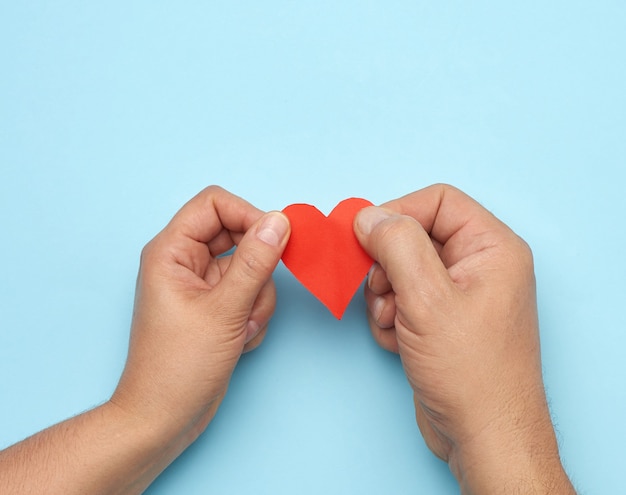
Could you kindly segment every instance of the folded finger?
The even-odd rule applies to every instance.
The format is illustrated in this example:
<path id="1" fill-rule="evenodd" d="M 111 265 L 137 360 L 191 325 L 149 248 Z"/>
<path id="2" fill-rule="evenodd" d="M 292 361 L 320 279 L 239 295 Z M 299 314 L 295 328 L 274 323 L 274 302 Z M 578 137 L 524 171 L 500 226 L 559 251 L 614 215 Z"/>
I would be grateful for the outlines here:
<path id="1" fill-rule="evenodd" d="M 208 244 L 223 230 L 238 233 L 244 233 L 262 216 L 263 212 L 241 198 L 229 192 L 218 186 L 209 186 L 199 193 L 182 207 L 166 227 L 166 231 L 176 233 L 198 242 Z"/>
<path id="2" fill-rule="evenodd" d="M 396 311 L 395 294 L 391 291 L 381 295 L 376 294 L 367 288 L 365 290 L 365 298 L 369 313 L 380 328 L 384 329 L 393 328 L 395 324 Z"/>
<path id="3" fill-rule="evenodd" d="M 461 259 L 490 246 L 503 236 L 511 235 L 512 231 L 491 213 L 475 200 L 455 187 L 444 184 L 436 184 L 388 202 L 381 206 L 397 213 L 410 216 L 418 221 L 429 235 L 445 266 L 449 267 Z"/>
<path id="4" fill-rule="evenodd" d="M 388 328 L 384 329 L 379 327 L 376 321 L 368 311 L 368 321 L 373 338 L 380 347 L 390 352 L 398 354 L 399 350 L 395 328 Z"/>
<path id="5" fill-rule="evenodd" d="M 374 263 L 368 274 L 367 287 L 375 294 L 381 295 L 389 292 L 392 288 L 391 283 L 390 283 L 384 270 L 379 263 Z"/>

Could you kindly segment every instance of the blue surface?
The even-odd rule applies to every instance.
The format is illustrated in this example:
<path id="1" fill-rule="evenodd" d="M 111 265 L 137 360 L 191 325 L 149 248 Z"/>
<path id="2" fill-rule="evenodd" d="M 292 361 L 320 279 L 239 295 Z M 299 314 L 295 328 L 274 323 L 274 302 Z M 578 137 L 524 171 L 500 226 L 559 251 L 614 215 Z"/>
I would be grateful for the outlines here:
<path id="1" fill-rule="evenodd" d="M 0 9 L 0 448 L 107 399 L 124 364 L 139 250 L 193 193 L 216 182 L 264 209 L 278 209 L 295 202 L 310 202 L 327 212 L 342 198 L 358 195 L 379 203 L 441 180 L 468 191 L 530 242 L 536 257 L 545 377 L 565 463 L 580 492 L 614 493 L 622 487 L 626 412 L 625 221 L 624 169 L 626 164 L 626 5 L 623 1 L 440 2 L 47 2 L 3 0 Z M 280 266 L 276 274 L 280 303 L 265 345 L 242 360 L 222 408 L 208 431 L 153 484 L 148 494 L 253 493 L 290 494 L 347 493 L 458 493 L 447 467 L 428 452 L 414 423 L 410 392 L 397 357 L 378 349 L 369 335 L 360 295 L 339 323 Z"/>

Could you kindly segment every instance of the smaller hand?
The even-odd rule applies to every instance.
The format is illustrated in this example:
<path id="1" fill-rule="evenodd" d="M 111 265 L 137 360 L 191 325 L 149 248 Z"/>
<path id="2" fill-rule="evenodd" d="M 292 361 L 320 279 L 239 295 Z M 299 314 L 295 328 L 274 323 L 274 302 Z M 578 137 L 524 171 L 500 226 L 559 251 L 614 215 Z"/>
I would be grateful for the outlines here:
<path id="1" fill-rule="evenodd" d="M 232 372 L 241 354 L 259 345 L 263 338 L 275 306 L 275 289 L 271 276 L 287 243 L 290 230 L 287 218 L 279 212 L 263 213 L 242 199 L 214 186 L 206 189 L 184 206 L 166 227 L 143 250 L 138 278 L 128 360 L 121 380 L 111 402 L 144 418 L 165 418 L 189 434 L 186 443 L 193 441 L 212 419 L 227 389 Z M 221 256 L 235 245 L 236 249 L 232 255 Z"/>

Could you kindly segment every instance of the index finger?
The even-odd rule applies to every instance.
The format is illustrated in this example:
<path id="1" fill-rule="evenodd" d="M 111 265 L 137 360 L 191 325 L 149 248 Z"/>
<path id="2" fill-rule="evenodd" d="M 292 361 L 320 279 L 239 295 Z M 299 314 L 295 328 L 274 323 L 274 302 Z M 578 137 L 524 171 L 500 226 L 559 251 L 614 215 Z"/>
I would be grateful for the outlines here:
<path id="1" fill-rule="evenodd" d="M 233 239 L 244 233 L 262 216 L 263 212 L 243 199 L 218 186 L 209 186 L 202 191 L 184 205 L 171 220 L 166 229 L 198 242 L 208 244 L 225 230 Z"/>
<path id="2" fill-rule="evenodd" d="M 436 184 L 409 194 L 381 205 L 383 207 L 401 214 L 410 216 L 416 219 L 428 233 L 439 251 L 443 261 L 448 266 L 470 254 L 495 245 L 497 241 L 514 234 L 507 226 L 476 201 L 466 194 L 455 187 L 445 184 Z"/>

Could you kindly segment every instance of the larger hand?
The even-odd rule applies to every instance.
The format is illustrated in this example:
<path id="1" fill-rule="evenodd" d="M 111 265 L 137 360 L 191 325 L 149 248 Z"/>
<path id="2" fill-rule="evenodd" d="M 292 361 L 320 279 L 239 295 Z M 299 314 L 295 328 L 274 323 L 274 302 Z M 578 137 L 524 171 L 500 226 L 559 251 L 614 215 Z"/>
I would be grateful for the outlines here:
<path id="1" fill-rule="evenodd" d="M 399 353 L 414 393 L 417 421 L 428 445 L 436 455 L 447 461 L 465 493 L 558 493 L 570 493 L 571 487 L 561 468 L 555 437 L 546 402 L 541 370 L 533 262 L 529 247 L 506 226 L 465 194 L 449 186 L 433 186 L 388 203 L 381 208 L 372 207 L 362 210 L 356 219 L 355 232 L 363 246 L 379 263 L 370 273 L 366 294 L 370 325 L 376 339 L 382 347 Z"/>

